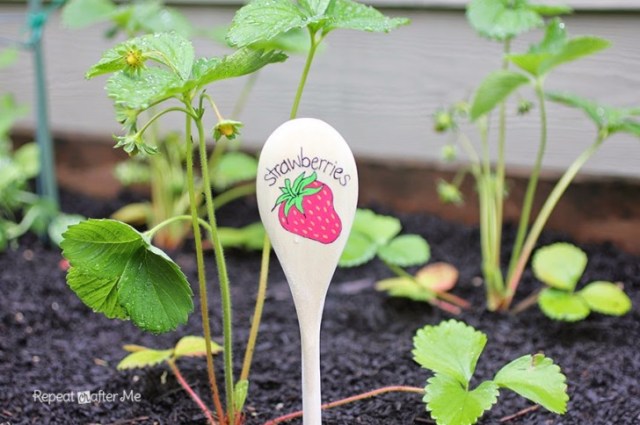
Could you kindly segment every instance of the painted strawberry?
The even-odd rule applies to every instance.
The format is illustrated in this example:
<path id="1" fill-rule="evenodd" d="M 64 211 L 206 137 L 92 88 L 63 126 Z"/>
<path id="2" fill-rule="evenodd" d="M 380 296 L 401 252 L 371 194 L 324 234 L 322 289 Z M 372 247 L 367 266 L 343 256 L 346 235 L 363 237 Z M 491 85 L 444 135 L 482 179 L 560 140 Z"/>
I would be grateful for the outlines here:
<path id="1" fill-rule="evenodd" d="M 279 222 L 285 230 L 300 236 L 325 244 L 333 243 L 340 235 L 342 228 L 342 223 L 334 208 L 332 190 L 325 184 L 317 180 L 317 176 L 315 172 L 306 178 L 304 171 L 291 183 L 290 179 L 285 179 L 285 186 L 280 188 L 282 193 L 275 202 L 274 209 L 279 206 L 278 214 Z"/>

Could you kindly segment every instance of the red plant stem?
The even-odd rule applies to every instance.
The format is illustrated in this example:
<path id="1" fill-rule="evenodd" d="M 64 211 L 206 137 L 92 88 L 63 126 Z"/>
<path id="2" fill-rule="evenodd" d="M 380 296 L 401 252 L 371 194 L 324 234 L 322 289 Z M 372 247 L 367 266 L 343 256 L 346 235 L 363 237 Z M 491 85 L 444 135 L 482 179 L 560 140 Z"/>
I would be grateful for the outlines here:
<path id="1" fill-rule="evenodd" d="M 437 293 L 437 297 L 443 300 L 462 308 L 468 308 L 470 307 L 470 303 L 466 300 L 462 298 L 447 292 Z"/>
<path id="2" fill-rule="evenodd" d="M 209 424 L 212 425 L 217 425 L 213 417 L 212 413 L 199 396 L 195 392 L 191 386 L 187 383 L 176 364 L 174 360 L 169 360 L 168 364 L 176 378 L 183 388 L 190 396 L 202 411 L 205 415 Z"/>
<path id="3" fill-rule="evenodd" d="M 388 386 L 339 400 L 321 405 L 323 410 L 341 406 L 347 404 L 358 401 L 363 400 L 391 392 L 407 392 L 411 393 L 424 394 L 424 388 L 405 386 Z M 295 411 L 297 412 L 290 413 L 271 420 L 265 423 L 264 425 L 276 425 L 294 419 L 299 418 L 303 416 L 303 411 Z"/>
<path id="4" fill-rule="evenodd" d="M 508 422 L 521 416 L 523 416 L 531 412 L 538 410 L 540 406 L 538 405 L 534 405 L 527 408 L 521 410 L 511 415 L 506 416 L 500 419 L 499 420 L 500 423 Z"/>
<path id="5" fill-rule="evenodd" d="M 433 306 L 434 306 L 441 309 L 442 310 L 454 315 L 459 315 L 461 312 L 461 308 L 457 306 L 446 301 L 444 301 L 436 298 L 428 302 L 430 302 Z"/>

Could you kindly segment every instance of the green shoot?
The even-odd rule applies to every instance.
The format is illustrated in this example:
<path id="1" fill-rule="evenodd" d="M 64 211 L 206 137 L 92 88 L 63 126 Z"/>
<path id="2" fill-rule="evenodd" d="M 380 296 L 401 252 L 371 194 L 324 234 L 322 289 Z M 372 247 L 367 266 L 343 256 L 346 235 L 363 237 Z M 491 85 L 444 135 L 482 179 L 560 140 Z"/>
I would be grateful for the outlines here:
<path id="1" fill-rule="evenodd" d="M 558 243 L 538 249 L 532 259 L 533 270 L 536 277 L 548 286 L 541 291 L 538 297 L 538 303 L 544 314 L 555 320 L 574 321 L 583 320 L 593 311 L 604 314 L 618 316 L 626 314 L 631 308 L 631 301 L 619 285 L 610 282 L 600 281 L 591 282 L 578 291 L 574 291 L 576 286 L 583 274 L 587 264 L 587 256 L 583 251 L 573 245 L 566 243 Z"/>
<path id="2" fill-rule="evenodd" d="M 471 425 L 477 422 L 480 417 L 497 402 L 500 389 L 508 389 L 542 406 L 552 412 L 562 414 L 566 411 L 568 399 L 565 377 L 558 366 L 550 359 L 541 354 L 523 356 L 502 367 L 492 379 L 482 382 L 475 389 L 470 389 L 470 381 L 475 371 L 477 363 L 487 341 L 486 335 L 461 322 L 450 320 L 435 326 L 427 325 L 415 334 L 413 354 L 414 360 L 424 368 L 433 372 L 434 376 L 428 379 L 425 389 L 424 403 L 438 425 Z"/>

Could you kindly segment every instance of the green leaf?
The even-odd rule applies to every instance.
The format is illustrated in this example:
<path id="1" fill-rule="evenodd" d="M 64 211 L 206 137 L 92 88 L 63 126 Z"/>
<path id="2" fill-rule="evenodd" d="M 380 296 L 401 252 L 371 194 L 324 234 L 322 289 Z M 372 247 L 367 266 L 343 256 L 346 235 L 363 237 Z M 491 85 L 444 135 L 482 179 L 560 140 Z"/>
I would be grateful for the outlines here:
<path id="1" fill-rule="evenodd" d="M 301 5 L 309 12 L 313 15 L 324 15 L 331 0 L 299 0 L 300 5 Z"/>
<path id="2" fill-rule="evenodd" d="M 109 317 L 129 318 L 139 327 L 150 332 L 164 332 L 174 329 L 179 325 L 186 322 L 188 314 L 193 310 L 192 291 L 184 275 L 173 261 L 162 251 L 150 245 L 146 239 L 129 225 L 113 220 L 99 220 L 91 219 L 72 226 L 64 233 L 62 242 L 63 254 L 69 261 L 75 271 L 66 277 L 70 286 L 87 305 L 96 311 L 102 312 Z"/>
<path id="3" fill-rule="evenodd" d="M 529 4 L 528 8 L 542 16 L 555 16 L 565 14 L 569 14 L 573 12 L 572 8 L 566 5 L 537 4 Z"/>
<path id="4" fill-rule="evenodd" d="M 531 46 L 528 52 L 523 54 L 513 54 L 506 56 L 510 61 L 523 70 L 535 76 L 543 76 L 556 67 L 562 64 L 574 61 L 581 58 L 598 52 L 609 47 L 610 43 L 606 40 L 601 38 L 591 36 L 577 37 L 569 40 L 566 33 L 565 24 L 558 19 L 553 19 L 547 26 L 544 38 L 539 44 Z"/>
<path id="5" fill-rule="evenodd" d="M 328 13 L 326 21 L 322 22 L 323 31 L 328 32 L 335 29 L 347 29 L 371 32 L 388 32 L 399 27 L 410 23 L 409 19 L 405 18 L 391 18 L 384 15 L 373 7 L 350 0 L 336 0 L 334 5 Z"/>
<path id="6" fill-rule="evenodd" d="M 546 93 L 546 96 L 549 100 L 582 110 L 595 124 L 600 129 L 605 130 L 610 134 L 618 132 L 625 132 L 640 137 L 640 123 L 635 116 L 639 116 L 637 108 L 623 108 L 607 106 L 569 93 Z"/>
<path id="7" fill-rule="evenodd" d="M 193 26 L 185 16 L 176 9 L 168 7 L 161 7 L 146 16 L 140 16 L 139 20 L 146 32 L 151 33 L 174 32 L 184 37 L 190 37 L 194 31 Z"/>
<path id="8" fill-rule="evenodd" d="M 249 381 L 243 379 L 238 381 L 234 387 L 234 394 L 233 398 L 234 402 L 234 406 L 237 412 L 242 412 L 247 397 L 249 386 Z"/>
<path id="9" fill-rule="evenodd" d="M 489 0 L 472 0 L 467 7 L 467 18 L 470 24 L 481 36 L 500 41 L 511 39 L 521 34 L 536 28 L 543 26 L 544 22 L 540 14 L 525 1 Z"/>
<path id="10" fill-rule="evenodd" d="M 0 95 L 0 139 L 7 136 L 15 121 L 28 114 L 28 108 L 17 104 L 13 95 L 9 94 Z"/>
<path id="11" fill-rule="evenodd" d="M 147 109 L 150 105 L 169 98 L 183 91 L 183 82 L 173 73 L 166 69 L 157 67 L 145 69 L 139 76 L 135 75 L 131 75 L 123 71 L 118 72 L 108 79 L 106 86 L 107 94 L 111 98 L 118 104 L 132 109 L 141 110 Z"/>
<path id="12" fill-rule="evenodd" d="M 556 243 L 536 250 L 532 260 L 532 266 L 534 274 L 539 280 L 552 287 L 569 291 L 573 291 L 577 283 L 584 272 L 587 262 L 587 256 L 582 250 L 571 244 L 567 243 Z"/>
<path id="13" fill-rule="evenodd" d="M 355 267 L 366 263 L 375 257 L 378 247 L 376 243 L 366 235 L 354 229 L 352 229 L 344 249 L 341 255 L 339 262 L 339 267 Z"/>
<path id="14" fill-rule="evenodd" d="M 217 166 L 213 171 L 211 179 L 214 186 L 217 190 L 223 190 L 237 183 L 249 180 L 255 179 L 256 176 L 258 163 L 255 157 L 244 153 L 231 151 L 224 154 Z"/>
<path id="15" fill-rule="evenodd" d="M 145 184 L 150 182 L 151 176 L 151 170 L 148 164 L 140 161 L 132 160 L 128 160 L 117 163 L 115 167 L 114 172 L 115 177 L 122 185 L 127 186 L 135 184 Z"/>
<path id="16" fill-rule="evenodd" d="M 76 267 L 71 267 L 68 271 L 66 279 L 69 286 L 83 302 L 95 312 L 99 312 L 111 319 L 115 318 L 125 320 L 129 317 L 124 308 L 119 304 L 117 290 L 117 277 L 103 277 L 96 273 L 89 272 L 85 272 L 81 269 Z"/>
<path id="17" fill-rule="evenodd" d="M 138 351 L 128 355 L 118 364 L 117 369 L 120 370 L 125 370 L 129 369 L 150 367 L 161 363 L 170 359 L 170 358 L 174 350 L 162 350 L 147 349 Z"/>
<path id="18" fill-rule="evenodd" d="M 232 46 L 243 47 L 262 41 L 267 41 L 278 35 L 286 32 L 295 28 L 303 28 L 312 23 L 299 7 L 290 0 L 254 0 L 241 8 L 236 12 L 226 38 L 228 43 Z"/>
<path id="19" fill-rule="evenodd" d="M 240 228 L 226 227 L 222 227 L 218 228 L 218 236 L 224 248 L 244 248 L 250 250 L 258 250 L 262 249 L 265 232 L 261 222 L 256 222 Z"/>
<path id="20" fill-rule="evenodd" d="M 176 360 L 181 357 L 197 357 L 206 356 L 206 341 L 203 337 L 197 336 L 185 336 L 180 339 L 173 350 L 173 356 Z M 222 347 L 213 341 L 212 340 L 210 345 L 212 354 L 216 354 L 222 351 Z"/>
<path id="21" fill-rule="evenodd" d="M 159 33 L 143 36 L 135 39 L 127 43 L 138 47 L 148 57 L 156 61 L 165 65 L 175 72 L 181 79 L 186 80 L 189 78 L 194 62 L 194 48 L 190 41 L 176 33 Z"/>
<path id="22" fill-rule="evenodd" d="M 401 235 L 392 240 L 389 244 L 379 247 L 378 252 L 378 256 L 385 262 L 402 267 L 406 267 L 418 265 L 426 263 L 429 259 L 430 255 L 430 249 L 426 240 L 422 237 L 418 235 Z"/>
<path id="23" fill-rule="evenodd" d="M 357 232 L 361 233 L 380 246 L 385 245 L 400 232 L 402 227 L 400 221 L 395 217 L 376 214 L 373 211 L 364 209 L 357 209 L 354 220 L 352 233 Z"/>
<path id="24" fill-rule="evenodd" d="M 274 63 L 282 62 L 287 59 L 286 55 L 280 52 L 259 50 L 261 49 L 243 48 L 221 59 L 217 58 L 207 59 L 199 59 L 194 65 L 191 84 L 199 88 L 203 87 L 215 81 L 243 76 L 254 72 L 269 64 Z"/>
<path id="25" fill-rule="evenodd" d="M 110 0 L 70 0 L 66 2 L 62 12 L 62 22 L 64 26 L 74 29 L 84 28 L 99 22 L 107 20 L 116 9 L 115 4 Z"/>
<path id="26" fill-rule="evenodd" d="M 435 296 L 433 292 L 416 283 L 414 280 L 407 277 L 397 277 L 382 280 L 377 282 L 375 286 L 376 290 L 386 292 L 393 297 L 407 298 L 415 301 L 426 302 L 433 300 Z"/>
<path id="27" fill-rule="evenodd" d="M 427 409 L 438 425 L 471 425 L 476 423 L 486 410 L 490 409 L 492 405 L 496 403 L 499 393 L 497 385 L 491 381 L 485 381 L 472 391 L 466 390 L 460 382 L 448 376 L 441 374 L 437 374 L 427 381 L 423 400 L 427 405 Z"/>
<path id="28" fill-rule="evenodd" d="M 495 377 L 494 382 L 499 386 L 509 389 L 554 413 L 562 414 L 566 413 L 568 399 L 566 379 L 558 366 L 554 364 L 553 360 L 541 354 L 523 356 L 502 367 Z"/>
<path id="29" fill-rule="evenodd" d="M 40 153 L 38 145 L 34 142 L 23 145 L 14 152 L 13 161 L 15 165 L 19 168 L 21 173 L 25 179 L 30 179 L 38 175 L 40 171 Z"/>
<path id="30" fill-rule="evenodd" d="M 473 121 L 490 112 L 499 104 L 506 100 L 516 89 L 530 81 L 527 77 L 519 73 L 509 71 L 502 70 L 491 73 L 483 80 L 475 94 L 470 111 L 470 116 Z"/>
<path id="31" fill-rule="evenodd" d="M 626 314 L 631 308 L 632 304 L 630 299 L 619 286 L 613 283 L 604 281 L 595 281 L 587 285 L 581 290 L 578 293 L 583 299 L 592 311 L 604 314 L 619 316 Z"/>
<path id="32" fill-rule="evenodd" d="M 540 292 L 538 300 L 539 306 L 544 314 L 550 318 L 556 320 L 560 320 L 572 322 L 581 320 L 585 318 L 589 315 L 590 311 L 589 307 L 580 295 L 575 294 L 551 288 L 546 288 Z"/>
<path id="33" fill-rule="evenodd" d="M 473 375 L 478 359 L 486 344 L 487 338 L 485 334 L 461 322 L 454 320 L 448 320 L 436 326 L 427 325 L 418 331 L 413 340 L 414 348 L 412 352 L 415 361 L 423 367 L 439 374 L 454 378 L 461 386 L 466 386 Z"/>

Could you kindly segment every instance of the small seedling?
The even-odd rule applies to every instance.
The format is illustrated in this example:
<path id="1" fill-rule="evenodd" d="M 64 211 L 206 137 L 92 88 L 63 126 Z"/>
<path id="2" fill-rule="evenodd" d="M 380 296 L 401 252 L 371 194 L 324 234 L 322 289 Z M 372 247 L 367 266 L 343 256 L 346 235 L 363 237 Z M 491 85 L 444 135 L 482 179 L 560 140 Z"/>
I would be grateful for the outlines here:
<path id="1" fill-rule="evenodd" d="M 631 308 L 631 301 L 618 284 L 602 281 L 595 281 L 587 284 L 580 291 L 575 291 L 576 286 L 583 274 L 587 264 L 587 255 L 580 249 L 573 245 L 566 243 L 557 243 L 538 249 L 533 257 L 532 265 L 535 276 L 548 286 L 539 293 L 538 303 L 544 314 L 553 319 L 568 321 L 576 321 L 584 319 L 592 312 L 618 316 L 626 314 Z"/>
<path id="2" fill-rule="evenodd" d="M 453 314 L 459 314 L 462 308 L 469 308 L 469 303 L 465 300 L 447 292 L 453 289 L 458 280 L 458 270 L 452 265 L 447 263 L 439 262 L 422 267 L 414 276 L 406 272 L 399 276 L 378 281 L 376 284 L 376 290 L 387 292 L 390 296 L 395 297 L 407 298 L 415 301 L 426 302 Z"/>
<path id="3" fill-rule="evenodd" d="M 462 170 L 450 184 L 439 182 L 438 193 L 443 201 L 459 204 L 463 201 L 459 188 L 467 171 L 471 172 L 475 180 L 479 199 L 482 266 L 487 295 L 487 307 L 491 310 L 505 310 L 509 309 L 525 268 L 542 230 L 561 197 L 580 169 L 608 137 L 617 132 L 626 132 L 640 137 L 640 123 L 633 117 L 640 115 L 637 108 L 613 108 L 583 99 L 574 95 L 546 93 L 544 84 L 556 68 L 602 51 L 611 45 L 607 40 L 593 36 L 568 37 L 566 25 L 555 16 L 571 12 L 567 6 L 533 4 L 526 0 L 511 2 L 500 0 L 472 0 L 467 7 L 468 21 L 480 36 L 503 43 L 502 67 L 484 78 L 477 89 L 468 108 L 453 107 L 439 112 L 435 115 L 435 130 L 440 131 L 451 131 L 455 140 L 466 154 L 471 162 L 468 170 Z M 501 260 L 504 201 L 506 195 L 505 162 L 507 126 L 506 103 L 510 97 L 526 87 L 533 89 L 537 102 L 535 106 L 540 115 L 540 141 L 524 197 L 516 236 L 507 271 L 503 273 Z M 597 140 L 569 166 L 545 201 L 537 216 L 532 217 L 533 205 L 548 140 L 548 120 L 546 104 L 548 100 L 583 109 L 598 128 Z M 511 52 L 512 42 L 520 35 L 540 27 L 546 27 L 541 41 L 533 45 L 524 53 Z M 481 142 L 481 151 L 476 150 L 469 138 L 460 132 L 459 120 L 468 119 L 477 126 Z M 497 160 L 493 165 L 490 155 L 490 114 L 499 110 L 497 138 Z M 517 108 L 520 114 L 529 112 L 534 105 L 520 97 Z"/>
<path id="4" fill-rule="evenodd" d="M 508 389 L 554 413 L 562 414 L 566 412 L 568 398 L 566 380 L 559 367 L 549 358 L 541 354 L 525 355 L 503 366 L 496 374 L 493 379 L 482 382 L 475 389 L 470 389 L 470 383 L 480 356 L 488 340 L 485 334 L 459 321 L 450 320 L 435 326 L 427 325 L 415 334 L 413 354 L 414 360 L 424 368 L 433 372 L 434 376 L 428 379 L 425 389 L 424 401 L 427 409 L 438 425 L 472 425 L 497 402 L 501 389 Z"/>
<path id="5" fill-rule="evenodd" d="M 377 214 L 370 210 L 358 209 L 348 241 L 338 264 L 342 267 L 355 267 L 366 263 L 377 256 L 391 267 L 407 267 L 421 265 L 427 262 L 430 256 L 430 249 L 426 240 L 418 235 L 398 235 L 402 228 L 400 221 L 394 217 Z"/>

